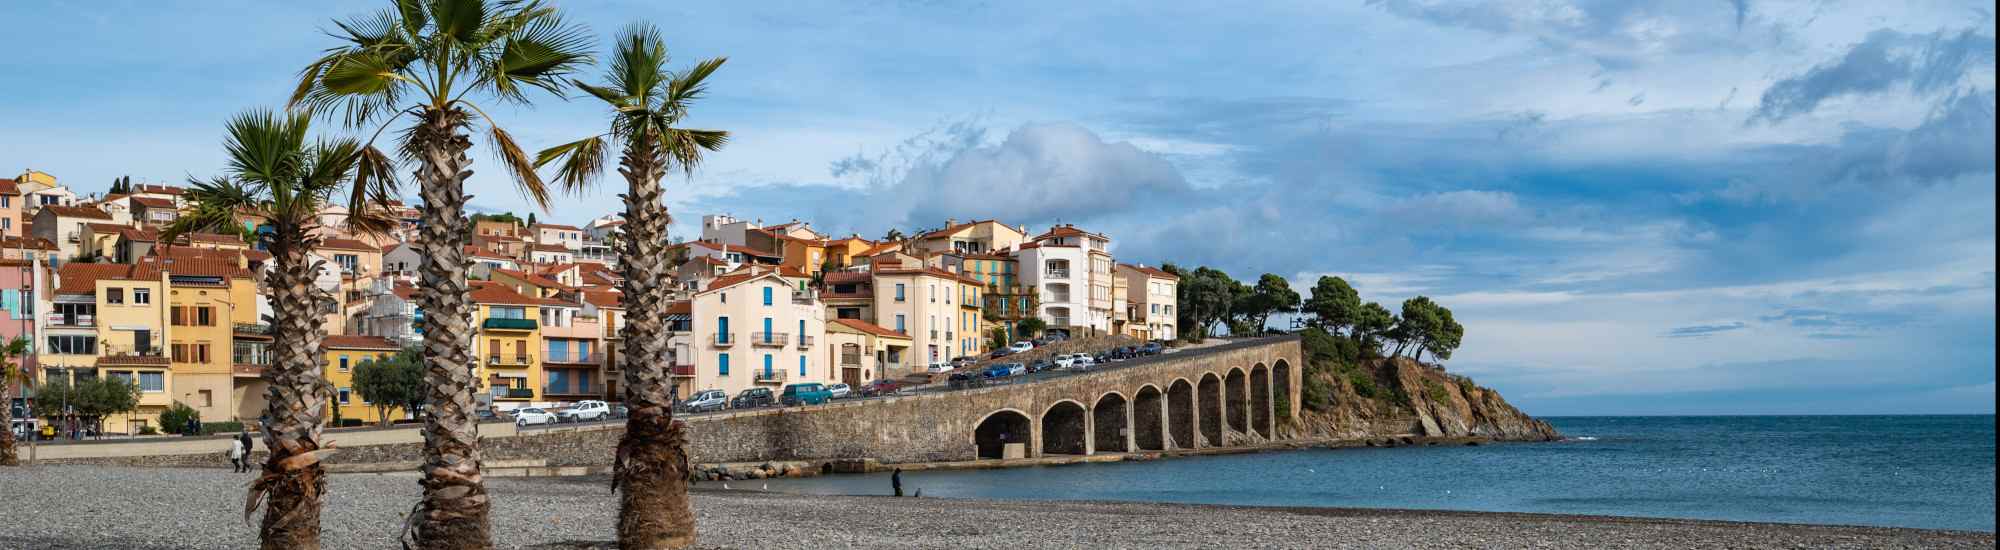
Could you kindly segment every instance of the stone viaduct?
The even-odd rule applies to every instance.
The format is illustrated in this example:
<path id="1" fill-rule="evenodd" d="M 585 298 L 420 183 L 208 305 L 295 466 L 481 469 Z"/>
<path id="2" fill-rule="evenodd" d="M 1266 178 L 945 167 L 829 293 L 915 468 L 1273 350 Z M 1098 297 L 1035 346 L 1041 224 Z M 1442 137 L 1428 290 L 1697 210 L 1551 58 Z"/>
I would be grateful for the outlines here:
<path id="1" fill-rule="evenodd" d="M 1239 340 L 1225 344 L 1100 366 L 1098 370 L 1050 379 L 958 391 L 945 391 L 806 407 L 690 417 L 690 455 L 699 462 L 875 458 L 885 462 L 958 461 L 1002 457 L 1005 443 L 1022 443 L 1026 457 L 1207 448 L 1270 440 L 1280 423 L 1296 418 L 1301 384 L 1301 343 L 1296 335 Z"/>

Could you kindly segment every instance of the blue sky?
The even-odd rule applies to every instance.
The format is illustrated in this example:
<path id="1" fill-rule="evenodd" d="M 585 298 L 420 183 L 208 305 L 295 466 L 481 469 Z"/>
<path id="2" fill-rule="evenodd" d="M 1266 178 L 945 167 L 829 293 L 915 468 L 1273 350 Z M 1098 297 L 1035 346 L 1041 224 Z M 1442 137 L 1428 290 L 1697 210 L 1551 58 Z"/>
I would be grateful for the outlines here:
<path id="1" fill-rule="evenodd" d="M 704 212 L 774 220 L 809 219 L 823 230 L 866 235 L 991 215 L 1036 227 L 1065 221 L 1112 234 L 1121 261 L 1217 265 L 1244 280 L 1269 271 L 1305 287 L 1322 274 L 1342 275 L 1385 305 L 1422 293 L 1452 308 L 1469 332 L 1450 369 L 1471 375 L 1534 414 L 1990 413 L 1994 411 L 1995 20 L 1987 2 L 1509 1 L 1486 3 L 1373 0 L 1365 2 L 1271 2 L 1217 11 L 1207 2 L 1001 3 L 917 2 L 740 3 L 566 2 L 573 16 L 603 36 L 638 18 L 661 25 L 681 65 L 710 55 L 731 57 L 691 124 L 735 131 L 736 141 L 669 192 L 684 236 Z M 376 10 L 383 2 L 88 2 L 6 3 L 0 11 L 11 32 L 0 70 L 0 173 L 40 168 L 87 192 L 119 176 L 175 183 L 218 170 L 220 122 L 235 110 L 281 103 L 296 70 L 324 46 L 330 19 Z M 604 114 L 588 102 L 552 100 L 494 113 L 531 148 L 595 133 Z M 481 150 L 471 203 L 484 210 L 527 210 Z M 618 207 L 610 187 L 563 200 L 544 219 L 580 222 Z"/>

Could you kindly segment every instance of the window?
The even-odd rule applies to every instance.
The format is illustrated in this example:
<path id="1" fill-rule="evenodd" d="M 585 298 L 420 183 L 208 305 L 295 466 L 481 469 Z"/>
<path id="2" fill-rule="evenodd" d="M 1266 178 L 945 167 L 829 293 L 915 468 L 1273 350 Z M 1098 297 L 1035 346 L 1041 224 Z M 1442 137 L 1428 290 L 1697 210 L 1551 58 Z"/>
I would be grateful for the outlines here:
<path id="1" fill-rule="evenodd" d="M 894 300 L 897 302 L 906 302 L 905 288 L 905 284 L 901 283 L 897 283 L 895 286 L 895 296 Z"/>
<path id="2" fill-rule="evenodd" d="M 82 355 L 97 355 L 97 349 L 96 345 L 97 340 L 95 335 L 52 335 L 47 337 L 48 349 L 50 353 L 59 354 Z"/>
<path id="3" fill-rule="evenodd" d="M 937 293 L 935 284 L 931 284 L 929 288 L 928 298 L 930 303 L 935 303 L 937 300 Z"/>
<path id="4" fill-rule="evenodd" d="M 350 403 L 351 388 L 339 388 L 338 393 L 338 402 L 342 405 L 346 405 Z"/>
<path id="5" fill-rule="evenodd" d="M 11 207 L 11 195 L 0 195 L 0 208 L 7 208 Z"/>
<path id="6" fill-rule="evenodd" d="M 205 390 L 198 390 L 198 403 L 203 407 L 213 407 L 212 391 L 210 390 L 203 389 Z"/>
<path id="7" fill-rule="evenodd" d="M 798 321 L 798 328 L 797 335 L 802 343 L 806 334 L 805 321 L 802 319 Z"/>
<path id="8" fill-rule="evenodd" d="M 339 265 L 343 271 L 350 273 L 356 272 L 358 268 L 358 256 L 351 254 L 334 254 L 335 263 Z"/>
<path id="9" fill-rule="evenodd" d="M 165 373 L 161 372 L 140 372 L 138 375 L 138 386 L 142 392 L 156 393 L 164 391 L 164 383 Z"/>
<path id="10" fill-rule="evenodd" d="M 769 286 L 762 287 L 762 298 L 764 307 L 773 305 L 773 288 Z"/>
<path id="11" fill-rule="evenodd" d="M 895 330 L 899 332 L 906 332 L 906 322 L 904 314 L 896 314 L 896 323 Z"/>
<path id="12" fill-rule="evenodd" d="M 765 354 L 763 357 L 763 371 L 767 377 L 770 376 L 773 371 L 774 365 L 774 356 L 770 354 Z"/>
<path id="13" fill-rule="evenodd" d="M 344 373 L 350 371 L 350 357 L 344 354 L 339 356 L 338 361 L 338 371 Z"/>
<path id="14" fill-rule="evenodd" d="M 123 289 L 119 288 L 108 288 L 106 291 L 106 304 L 124 304 L 124 298 Z"/>
<path id="15" fill-rule="evenodd" d="M 135 288 L 133 291 L 133 303 L 136 305 L 150 305 L 150 289 L 140 288 Z"/>
<path id="16" fill-rule="evenodd" d="M 773 319 L 769 317 L 765 317 L 763 320 L 763 341 L 766 343 L 771 343 L 773 339 Z"/>
<path id="17" fill-rule="evenodd" d="M 729 318 L 725 316 L 718 318 L 716 338 L 718 343 L 727 343 L 731 341 L 730 335 Z"/>
<path id="18" fill-rule="evenodd" d="M 807 356 L 801 355 L 798 360 L 799 375 L 802 377 L 807 376 Z"/>
<path id="19" fill-rule="evenodd" d="M 718 355 L 719 373 L 720 376 L 729 376 L 730 360 L 730 355 L 727 353 L 721 353 Z"/>

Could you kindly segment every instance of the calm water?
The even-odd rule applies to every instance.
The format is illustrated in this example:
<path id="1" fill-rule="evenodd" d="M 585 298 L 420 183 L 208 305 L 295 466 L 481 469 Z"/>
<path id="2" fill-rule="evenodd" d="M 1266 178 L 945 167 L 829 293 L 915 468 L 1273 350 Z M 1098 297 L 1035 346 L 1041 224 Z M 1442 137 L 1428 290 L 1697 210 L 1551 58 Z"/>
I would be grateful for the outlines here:
<path id="1" fill-rule="evenodd" d="M 1575 417 L 1550 419 L 1572 442 L 1464 447 L 1317 450 L 1120 463 L 955 472 L 911 472 L 904 475 L 906 491 L 921 488 L 926 496 L 1001 499 L 1120 500 L 1228 504 L 1505 511 L 1937 528 L 1991 531 L 1995 529 L 1995 416 L 1627 417 Z M 771 490 L 820 494 L 887 494 L 888 474 L 773 481 Z"/>

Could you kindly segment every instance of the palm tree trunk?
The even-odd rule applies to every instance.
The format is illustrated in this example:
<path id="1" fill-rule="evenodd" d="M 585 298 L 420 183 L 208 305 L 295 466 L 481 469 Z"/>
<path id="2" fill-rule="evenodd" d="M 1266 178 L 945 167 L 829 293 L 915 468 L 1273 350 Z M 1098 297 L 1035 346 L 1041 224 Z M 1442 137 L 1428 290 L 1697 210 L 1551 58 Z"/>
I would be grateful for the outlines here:
<path id="1" fill-rule="evenodd" d="M 14 376 L 10 369 L 15 368 L 10 366 L 0 366 L 0 466 L 18 466 L 18 456 L 16 448 L 16 441 L 13 435 L 11 412 L 12 395 L 11 388 Z M 4 362 L 7 358 L 0 358 Z"/>
<path id="2" fill-rule="evenodd" d="M 329 388 L 322 371 L 324 328 L 321 306 L 332 299 L 313 284 L 320 266 L 307 255 L 312 244 L 302 227 L 279 227 L 270 249 L 275 267 L 265 281 L 273 306 L 274 360 L 263 376 L 269 384 L 267 408 L 260 420 L 265 444 L 270 451 L 261 476 L 251 484 L 245 515 L 251 514 L 260 499 L 266 505 L 260 528 L 261 547 L 268 550 L 306 550 L 319 548 L 321 500 L 325 489 L 325 473 L 318 460 L 332 449 L 322 449 L 319 444 Z"/>
<path id="3" fill-rule="evenodd" d="M 672 418 L 671 382 L 667 368 L 672 358 L 665 341 L 664 316 L 670 288 L 660 282 L 666 277 L 665 232 L 668 223 L 660 183 L 665 168 L 649 139 L 634 142 L 621 160 L 620 171 L 630 184 L 625 199 L 626 233 L 618 260 L 624 275 L 621 302 L 627 317 L 621 330 L 622 346 L 619 363 L 626 383 L 624 398 L 630 414 L 625 432 L 618 446 L 613 485 L 620 493 L 618 545 L 623 550 L 685 548 L 695 541 L 694 517 L 687 495 L 688 469 L 683 426 Z"/>
<path id="4" fill-rule="evenodd" d="M 479 387 L 470 350 L 473 335 L 467 278 L 468 264 L 462 253 L 470 225 L 462 213 L 465 202 L 464 183 L 471 173 L 466 152 L 472 144 L 464 131 L 467 113 L 456 109 L 428 111 L 410 136 L 411 148 L 421 154 L 417 175 L 422 203 L 419 245 L 424 254 L 419 267 L 422 280 L 417 301 L 424 314 L 424 379 L 427 386 L 422 500 L 410 519 L 416 548 L 431 549 L 490 548 L 489 500 L 483 482 L 474 394 Z"/>

